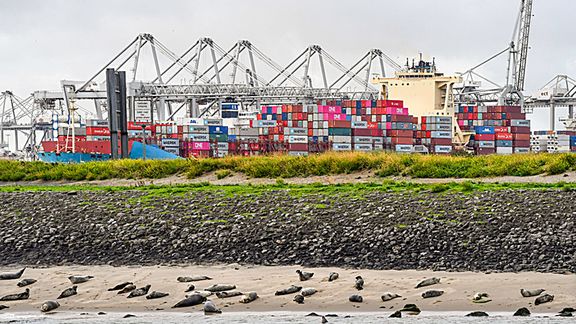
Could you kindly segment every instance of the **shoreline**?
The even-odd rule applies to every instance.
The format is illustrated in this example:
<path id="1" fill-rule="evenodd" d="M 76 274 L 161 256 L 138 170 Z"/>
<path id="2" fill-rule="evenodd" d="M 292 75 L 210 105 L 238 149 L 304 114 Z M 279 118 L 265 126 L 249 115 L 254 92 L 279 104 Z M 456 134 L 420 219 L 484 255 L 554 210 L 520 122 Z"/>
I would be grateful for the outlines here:
<path id="1" fill-rule="evenodd" d="M 214 284 L 234 284 L 240 292 L 256 291 L 260 298 L 249 304 L 241 304 L 238 297 L 220 299 L 214 295 L 209 297 L 224 313 L 299 312 L 336 313 L 391 313 L 402 308 L 406 304 L 413 303 L 420 307 L 422 314 L 481 311 L 492 313 L 511 314 L 521 307 L 527 307 L 534 314 L 555 314 L 565 307 L 573 307 L 576 303 L 576 297 L 573 293 L 573 284 L 576 278 L 573 274 L 569 275 L 534 273 L 498 273 L 486 274 L 471 272 L 443 272 L 407 270 L 365 270 L 334 268 L 303 268 L 296 266 L 241 266 L 233 264 L 217 266 L 163 266 L 141 267 L 74 266 L 26 269 L 22 278 L 33 278 L 39 281 L 27 287 L 32 291 L 29 300 L 0 303 L 11 307 L 0 312 L 0 314 L 13 313 L 39 312 L 40 305 L 47 300 L 54 300 L 62 290 L 72 286 L 67 277 L 71 275 L 92 275 L 96 278 L 78 285 L 78 295 L 59 300 L 61 307 L 55 311 L 64 313 L 103 312 L 109 313 L 136 312 L 192 313 L 201 311 L 202 305 L 179 309 L 171 309 L 172 305 L 185 297 L 185 290 L 190 283 L 200 290 Z M 125 281 L 133 281 L 138 288 L 150 283 L 151 291 L 169 292 L 169 297 L 149 300 L 142 297 L 128 299 L 106 289 Z M 304 304 L 297 304 L 292 301 L 294 294 L 275 297 L 274 292 L 293 284 L 318 289 L 317 293 L 306 298 Z M 535 297 L 525 298 L 520 295 L 520 288 L 532 289 L 543 288 L 555 297 L 553 302 L 534 306 Z M 25 290 L 16 286 L 17 280 L 1 280 L 0 290 L 3 294 L 16 293 Z M 208 275 L 212 280 L 187 283 L 176 282 L 177 276 Z M 492 301 L 484 304 L 471 303 L 471 297 L 478 292 L 487 292 Z M 439 284 L 418 289 L 414 288 L 419 281 L 433 276 L 441 279 Z M 430 289 L 446 291 L 441 297 L 423 299 L 419 294 Z M 309 281 L 300 282 L 295 269 L 301 269 L 316 273 Z M 354 277 L 361 274 L 366 283 L 362 292 L 354 289 Z M 384 303 L 379 297 L 385 292 L 393 292 L 404 296 Z M 363 295 L 364 302 L 358 304 L 349 302 L 348 297 L 353 294 Z M 327 282 L 327 274 L 332 271 L 340 273 L 340 278 L 333 282 Z M 0 272 L 12 271 L 17 268 L 0 267 Z"/>

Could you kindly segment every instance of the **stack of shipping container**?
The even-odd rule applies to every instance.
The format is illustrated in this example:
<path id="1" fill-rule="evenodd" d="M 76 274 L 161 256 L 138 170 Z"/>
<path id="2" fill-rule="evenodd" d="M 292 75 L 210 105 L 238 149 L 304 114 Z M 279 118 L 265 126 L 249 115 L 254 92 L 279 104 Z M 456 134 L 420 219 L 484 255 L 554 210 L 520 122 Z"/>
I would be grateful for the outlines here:
<path id="1" fill-rule="evenodd" d="M 531 137 L 531 146 L 530 148 L 532 152 L 565 153 L 572 152 L 576 152 L 576 131 L 569 131 L 565 130 L 563 131 L 534 131 Z"/>
<path id="2" fill-rule="evenodd" d="M 453 138 L 453 128 L 452 117 L 446 116 L 422 116 L 420 124 L 417 125 L 416 138 L 416 143 L 428 147 L 428 152 L 438 154 L 449 154 L 452 152 L 453 144 L 452 140 Z"/>

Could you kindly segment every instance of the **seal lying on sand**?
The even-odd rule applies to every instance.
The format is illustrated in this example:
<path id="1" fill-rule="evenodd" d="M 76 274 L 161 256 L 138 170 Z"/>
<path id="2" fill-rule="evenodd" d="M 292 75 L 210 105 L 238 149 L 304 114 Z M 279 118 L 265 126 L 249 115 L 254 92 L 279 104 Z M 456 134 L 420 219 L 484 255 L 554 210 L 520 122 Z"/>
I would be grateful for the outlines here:
<path id="1" fill-rule="evenodd" d="M 414 304 L 407 304 L 399 311 L 401 312 L 405 312 L 410 315 L 417 315 L 422 311 Z"/>
<path id="2" fill-rule="evenodd" d="M 219 298 L 227 298 L 239 296 L 243 295 L 243 293 L 238 291 L 224 291 L 222 292 L 216 292 L 216 296 Z"/>
<path id="3" fill-rule="evenodd" d="M 489 316 L 486 312 L 480 311 L 475 311 L 465 315 L 468 317 L 487 317 Z"/>
<path id="4" fill-rule="evenodd" d="M 93 276 L 69 276 L 68 278 L 71 282 L 73 284 L 77 284 L 86 282 L 94 278 Z"/>
<path id="5" fill-rule="evenodd" d="M 132 291 L 127 297 L 127 298 L 131 298 L 143 296 L 147 294 L 148 294 L 151 285 L 146 285 L 145 287 L 139 288 Z"/>
<path id="6" fill-rule="evenodd" d="M 330 272 L 328 279 L 329 283 L 330 282 L 334 281 L 339 278 L 339 274 L 335 272 Z"/>
<path id="7" fill-rule="evenodd" d="M 160 292 L 156 291 L 154 291 L 145 297 L 147 298 L 145 299 L 155 299 L 162 298 L 170 295 L 169 294 L 169 293 Z"/>
<path id="8" fill-rule="evenodd" d="M 180 301 L 172 307 L 175 308 L 188 307 L 197 305 L 201 304 L 206 301 L 206 297 L 199 295 L 193 295 L 185 299 Z"/>
<path id="9" fill-rule="evenodd" d="M 305 297 L 310 296 L 316 293 L 318 291 L 314 288 L 305 288 L 301 290 L 301 295 Z"/>
<path id="10" fill-rule="evenodd" d="M 60 307 L 60 304 L 56 301 L 47 301 L 43 303 L 41 307 L 41 312 L 49 312 L 56 309 Z"/>
<path id="11" fill-rule="evenodd" d="M 296 273 L 298 273 L 300 281 L 306 281 L 312 278 L 314 274 L 315 273 L 308 272 L 304 272 L 300 270 L 296 270 Z"/>
<path id="12" fill-rule="evenodd" d="M 21 270 L 14 273 L 4 273 L 0 274 L 0 280 L 10 280 L 19 279 L 22 275 L 26 269 L 26 268 L 21 269 Z"/>
<path id="13" fill-rule="evenodd" d="M 9 306 L 4 305 L 0 305 L 0 310 L 1 310 L 9 308 Z"/>
<path id="14" fill-rule="evenodd" d="M 124 294 L 132 291 L 136 289 L 136 286 L 133 284 L 128 284 L 128 285 L 121 289 L 117 294 Z"/>
<path id="15" fill-rule="evenodd" d="M 69 297 L 77 294 L 77 286 L 72 286 L 74 287 L 68 288 L 63 291 L 62 292 L 57 299 L 60 299 Z"/>
<path id="16" fill-rule="evenodd" d="M 0 301 L 10 301 L 25 300 L 29 298 L 30 294 L 29 295 L 30 291 L 27 287 L 24 292 L 16 294 L 7 295 L 0 298 Z"/>
<path id="17" fill-rule="evenodd" d="M 531 314 L 531 312 L 525 307 L 519 309 L 512 315 L 515 316 L 530 316 Z"/>
<path id="18" fill-rule="evenodd" d="M 213 279 L 209 277 L 204 275 L 198 275 L 200 276 L 184 277 L 178 277 L 177 280 L 179 282 L 190 282 L 207 280 L 211 280 Z"/>
<path id="19" fill-rule="evenodd" d="M 24 287 L 35 283 L 38 281 L 35 279 L 23 279 L 17 283 L 18 288 L 19 287 Z"/>
<path id="20" fill-rule="evenodd" d="M 204 289 L 205 291 L 214 292 L 219 292 L 232 290 L 237 288 L 236 287 L 235 285 L 230 285 L 216 284 Z"/>
<path id="21" fill-rule="evenodd" d="M 396 298 L 403 297 L 399 295 L 394 293 L 386 292 L 381 297 L 382 301 L 384 301 L 384 302 L 392 300 Z"/>
<path id="22" fill-rule="evenodd" d="M 546 294 L 543 295 L 535 299 L 535 305 L 539 305 L 541 304 L 550 302 L 554 300 L 554 295 Z"/>
<path id="23" fill-rule="evenodd" d="M 414 288 L 419 288 L 433 285 L 437 284 L 440 282 L 440 278 L 432 277 L 434 278 L 429 278 L 422 281 Z"/>
<path id="24" fill-rule="evenodd" d="M 359 295 L 353 295 L 349 297 L 349 301 L 351 302 L 362 303 L 363 301 L 363 297 Z"/>
<path id="25" fill-rule="evenodd" d="M 299 304 L 303 304 L 304 302 L 304 296 L 303 296 L 299 294 L 294 296 L 293 301 Z"/>
<path id="26" fill-rule="evenodd" d="M 364 281 L 362 277 L 360 276 L 358 276 L 354 279 L 356 279 L 355 283 L 355 287 L 357 290 L 361 290 L 363 289 Z"/>
<path id="27" fill-rule="evenodd" d="M 544 292 L 546 290 L 544 289 L 534 289 L 530 290 L 526 289 L 521 289 L 520 291 L 522 296 L 525 297 L 534 297 L 538 296 Z"/>
<path id="28" fill-rule="evenodd" d="M 422 294 L 422 298 L 431 298 L 441 296 L 444 292 L 445 291 L 437 290 L 430 290 L 423 293 Z"/>
<path id="29" fill-rule="evenodd" d="M 246 304 L 251 302 L 259 298 L 256 292 L 250 292 L 250 293 L 242 297 L 239 302 L 241 303 L 245 303 Z"/>
<path id="30" fill-rule="evenodd" d="M 131 282 L 122 282 L 124 283 L 117 284 L 117 285 L 113 287 L 108 289 L 108 291 L 112 291 L 121 290 L 125 288 L 126 286 L 134 284 Z"/>
<path id="31" fill-rule="evenodd" d="M 291 285 L 291 286 L 285 289 L 277 291 L 275 293 L 276 296 L 280 295 L 284 295 L 291 294 L 298 292 L 302 289 L 302 287 L 293 285 Z"/>
<path id="32" fill-rule="evenodd" d="M 222 311 L 216 307 L 216 305 L 211 301 L 206 301 L 204 304 L 203 309 L 205 314 L 209 315 L 210 314 L 218 314 L 222 313 Z"/>

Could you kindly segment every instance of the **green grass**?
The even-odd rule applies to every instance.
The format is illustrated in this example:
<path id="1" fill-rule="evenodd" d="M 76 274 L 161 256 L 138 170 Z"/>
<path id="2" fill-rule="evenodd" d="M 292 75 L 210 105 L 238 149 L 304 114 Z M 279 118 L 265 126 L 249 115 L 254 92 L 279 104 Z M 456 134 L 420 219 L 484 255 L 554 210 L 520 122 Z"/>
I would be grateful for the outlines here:
<path id="1" fill-rule="evenodd" d="M 0 161 L 0 181 L 66 180 L 71 181 L 117 179 L 155 179 L 178 175 L 184 175 L 190 178 L 195 178 L 213 171 L 219 179 L 230 176 L 232 172 L 241 173 L 249 177 L 256 178 L 287 179 L 285 178 L 347 174 L 365 171 L 372 171 L 382 177 L 399 176 L 417 178 L 465 178 L 472 179 L 486 177 L 546 175 L 560 174 L 576 170 L 576 154 L 538 154 L 474 156 L 406 155 L 388 153 L 332 152 L 308 157 L 294 157 L 283 155 L 244 157 L 232 156 L 220 159 L 184 159 L 165 161 L 122 160 L 103 162 L 94 162 L 78 164 L 50 164 L 39 162 Z M 277 184 L 283 184 L 279 179 Z"/>
<path id="2" fill-rule="evenodd" d="M 218 193 L 229 196 L 240 195 L 248 195 L 252 196 L 266 194 L 273 192 L 283 191 L 296 196 L 319 194 L 327 196 L 341 194 L 357 197 L 363 197 L 366 193 L 375 192 L 426 192 L 435 194 L 458 193 L 467 194 L 480 191 L 511 190 L 576 190 L 576 183 L 505 183 L 453 182 L 441 184 L 422 184 L 411 182 L 386 180 L 380 183 L 365 183 L 329 185 L 319 184 L 292 185 L 288 184 L 260 185 L 211 185 L 205 183 L 167 186 L 141 186 L 137 187 L 115 186 L 77 185 L 44 186 L 40 185 L 10 186 L 0 186 L 0 192 L 45 191 L 63 192 L 74 191 L 110 191 L 117 192 L 133 190 L 145 193 L 145 198 L 161 197 L 170 198 L 196 192 L 207 192 Z M 331 208 L 324 204 L 313 205 L 317 209 Z"/>

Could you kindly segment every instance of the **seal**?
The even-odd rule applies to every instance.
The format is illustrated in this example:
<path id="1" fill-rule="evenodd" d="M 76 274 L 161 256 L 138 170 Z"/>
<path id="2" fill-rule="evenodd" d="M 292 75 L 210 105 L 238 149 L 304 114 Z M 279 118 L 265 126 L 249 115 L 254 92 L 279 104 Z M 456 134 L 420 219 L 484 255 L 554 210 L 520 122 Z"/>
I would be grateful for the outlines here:
<path id="1" fill-rule="evenodd" d="M 363 302 L 363 300 L 362 296 L 358 295 L 353 295 L 349 297 L 349 300 L 350 302 L 361 303 Z"/>
<path id="2" fill-rule="evenodd" d="M 427 298 L 431 298 L 440 296 L 444 294 L 444 291 L 438 290 L 429 290 L 423 293 L 422 294 L 422 298 L 426 299 Z"/>
<path id="3" fill-rule="evenodd" d="M 167 293 L 154 291 L 145 297 L 147 298 L 145 299 L 155 299 L 162 298 L 170 295 Z"/>
<path id="4" fill-rule="evenodd" d="M 419 283 L 418 284 L 415 288 L 419 288 L 433 285 L 437 284 L 440 282 L 440 278 L 432 277 L 434 278 L 429 278 L 424 280 Z"/>
<path id="5" fill-rule="evenodd" d="M 402 315 L 401 311 L 395 311 L 394 313 L 389 316 L 389 318 L 401 318 L 402 316 Z"/>
<path id="6" fill-rule="evenodd" d="M 57 299 L 60 299 L 69 297 L 77 294 L 77 286 L 72 286 L 74 287 L 68 288 L 63 291 L 62 292 Z"/>
<path id="7" fill-rule="evenodd" d="M 0 280 L 10 280 L 19 279 L 22 275 L 26 269 L 26 267 L 14 273 L 4 273 L 0 274 Z"/>
<path id="8" fill-rule="evenodd" d="M 196 285 L 191 284 L 193 285 L 189 285 L 187 289 L 186 288 L 185 292 L 189 292 L 194 291 L 196 287 L 194 286 Z"/>
<path id="9" fill-rule="evenodd" d="M 178 277 L 177 280 L 179 282 L 191 282 L 207 280 L 211 280 L 213 279 L 209 277 L 204 275 L 198 275 L 200 276 L 184 277 Z"/>
<path id="10" fill-rule="evenodd" d="M 521 289 L 520 291 L 522 296 L 525 297 L 534 297 L 538 296 L 544 292 L 546 290 L 544 289 L 534 289 L 530 290 L 526 289 Z"/>
<path id="11" fill-rule="evenodd" d="M 303 296 L 299 294 L 294 296 L 293 301 L 299 304 L 303 304 L 304 302 L 304 296 Z"/>
<path id="12" fill-rule="evenodd" d="M 515 316 L 524 316 L 524 317 L 532 315 L 531 314 L 531 312 L 525 307 L 523 307 L 519 309 L 512 315 Z"/>
<path id="13" fill-rule="evenodd" d="M 69 276 L 68 278 L 71 282 L 73 284 L 77 284 L 86 282 L 94 278 L 93 276 Z"/>
<path id="14" fill-rule="evenodd" d="M 403 297 L 395 293 L 385 292 L 381 297 L 382 301 L 384 302 L 392 300 L 400 297 Z"/>
<path id="15" fill-rule="evenodd" d="M 300 281 L 305 281 L 309 280 L 313 277 L 314 273 L 308 272 L 304 272 L 300 270 L 296 270 L 296 273 L 298 273 Z"/>
<path id="16" fill-rule="evenodd" d="M 328 277 L 328 281 L 330 282 L 334 281 L 339 278 L 339 274 L 336 272 L 330 272 Z"/>
<path id="17" fill-rule="evenodd" d="M 56 309 L 60 307 L 60 304 L 56 301 L 45 301 L 41 306 L 41 312 L 49 312 Z"/>
<path id="18" fill-rule="evenodd" d="M 475 311 L 466 315 L 466 317 L 487 317 L 489 316 L 486 312 L 480 311 Z"/>
<path id="19" fill-rule="evenodd" d="M 10 301 L 25 300 L 29 298 L 30 294 L 29 295 L 30 291 L 27 287 L 24 292 L 16 294 L 12 294 L 4 296 L 0 298 L 0 301 Z"/>
<path id="20" fill-rule="evenodd" d="M 280 295 L 284 295 L 291 294 L 298 292 L 302 289 L 302 287 L 293 285 L 291 285 L 291 286 L 285 289 L 277 291 L 275 293 L 276 296 Z"/>
<path id="21" fill-rule="evenodd" d="M 360 276 L 358 276 L 354 279 L 356 279 L 355 284 L 355 288 L 358 290 L 362 290 L 364 285 L 364 281 L 362 277 Z"/>
<path id="22" fill-rule="evenodd" d="M 301 295 L 305 297 L 311 296 L 312 295 L 316 293 L 318 291 L 314 288 L 305 288 L 301 290 Z"/>
<path id="23" fill-rule="evenodd" d="M 131 298 L 143 296 L 147 294 L 148 294 L 151 285 L 146 285 L 145 287 L 139 288 L 132 291 L 127 297 L 127 298 Z"/>
<path id="24" fill-rule="evenodd" d="M 128 284 L 128 285 L 121 289 L 117 294 L 124 294 L 132 291 L 136 289 L 136 286 L 133 284 Z"/>
<path id="25" fill-rule="evenodd" d="M 206 301 L 206 297 L 197 294 L 189 296 L 185 299 L 180 301 L 171 308 L 174 308 L 189 307 L 201 304 Z"/>
<path id="26" fill-rule="evenodd" d="M 37 282 L 37 280 L 35 279 L 23 279 L 17 283 L 17 286 L 20 287 L 24 287 L 30 285 L 31 285 Z"/>
<path id="27" fill-rule="evenodd" d="M 573 313 L 576 312 L 576 309 L 575 309 L 571 307 L 567 307 L 562 309 L 557 316 L 562 317 L 573 317 Z"/>
<path id="28" fill-rule="evenodd" d="M 417 305 L 413 304 L 407 304 L 399 311 L 401 312 L 405 312 L 410 315 L 418 315 L 421 311 Z"/>
<path id="29" fill-rule="evenodd" d="M 243 295 L 243 293 L 238 291 L 224 291 L 222 292 L 216 292 L 216 296 L 219 298 L 227 298 L 239 296 Z"/>
<path id="30" fill-rule="evenodd" d="M 133 283 L 131 282 L 122 282 L 124 283 L 117 284 L 117 285 L 113 287 L 108 289 L 108 291 L 112 291 L 121 290 L 128 286 L 129 285 L 133 285 Z"/>
<path id="31" fill-rule="evenodd" d="M 0 305 L 0 310 L 1 310 L 9 308 L 9 306 L 4 305 Z"/>
<path id="32" fill-rule="evenodd" d="M 328 323 L 328 321 L 325 316 L 321 316 L 321 323 L 326 324 L 324 323 Z"/>
<path id="33" fill-rule="evenodd" d="M 233 285 L 216 284 L 204 289 L 205 291 L 214 292 L 219 292 L 232 290 L 237 288 L 235 287 L 237 286 Z"/>
<path id="34" fill-rule="evenodd" d="M 206 301 L 204 304 L 203 308 L 205 315 L 217 314 L 221 314 L 222 312 L 221 310 L 217 308 L 215 304 L 211 301 Z"/>
<path id="35" fill-rule="evenodd" d="M 487 303 L 493 301 L 487 297 L 489 297 L 489 295 L 487 293 L 483 292 L 481 293 L 477 293 L 473 296 L 472 301 L 474 303 Z"/>
<path id="36" fill-rule="evenodd" d="M 245 304 L 250 303 L 255 300 L 258 299 L 258 296 L 256 292 L 251 292 L 246 295 L 245 295 L 241 298 L 239 302 Z"/>
<path id="37" fill-rule="evenodd" d="M 554 295 L 546 294 L 543 295 L 538 297 L 535 301 L 535 305 L 538 305 L 546 303 L 551 302 L 554 300 Z"/>
<path id="38" fill-rule="evenodd" d="M 193 295 L 200 295 L 204 297 L 208 297 L 213 295 L 214 293 L 207 291 L 193 291 L 192 293 L 188 294 L 186 294 L 186 297 L 189 297 Z"/>

